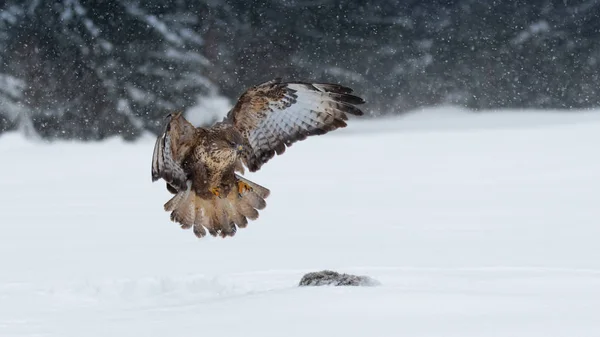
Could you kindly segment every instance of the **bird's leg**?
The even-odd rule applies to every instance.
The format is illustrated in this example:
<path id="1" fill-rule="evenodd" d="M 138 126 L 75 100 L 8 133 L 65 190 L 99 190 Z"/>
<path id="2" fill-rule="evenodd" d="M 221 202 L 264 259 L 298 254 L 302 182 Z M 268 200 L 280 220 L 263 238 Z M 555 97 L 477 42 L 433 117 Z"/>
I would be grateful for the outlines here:
<path id="1" fill-rule="evenodd" d="M 215 196 L 220 197 L 220 188 L 218 187 L 214 187 L 210 189 L 211 193 L 213 193 Z"/>
<path id="2" fill-rule="evenodd" d="M 240 180 L 239 179 L 237 183 L 238 185 L 238 191 L 239 195 L 246 191 L 251 191 L 252 189 L 252 187 L 244 182 Z"/>

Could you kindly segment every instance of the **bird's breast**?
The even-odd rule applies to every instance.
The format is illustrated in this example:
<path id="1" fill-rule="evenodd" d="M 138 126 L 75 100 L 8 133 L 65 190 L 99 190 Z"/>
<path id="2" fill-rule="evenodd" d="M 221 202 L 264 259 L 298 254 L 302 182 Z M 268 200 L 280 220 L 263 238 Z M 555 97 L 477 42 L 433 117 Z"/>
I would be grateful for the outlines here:
<path id="1" fill-rule="evenodd" d="M 201 154 L 201 159 L 210 170 L 220 171 L 226 169 L 235 163 L 236 157 L 235 151 L 232 149 L 227 149 L 218 148 L 214 149 L 210 149 Z"/>

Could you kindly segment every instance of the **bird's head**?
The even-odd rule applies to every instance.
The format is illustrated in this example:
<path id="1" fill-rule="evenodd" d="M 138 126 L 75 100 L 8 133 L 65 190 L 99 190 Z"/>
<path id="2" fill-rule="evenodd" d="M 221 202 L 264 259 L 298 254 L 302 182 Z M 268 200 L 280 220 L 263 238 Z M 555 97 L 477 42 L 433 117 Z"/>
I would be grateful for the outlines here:
<path id="1" fill-rule="evenodd" d="M 239 154 L 243 153 L 246 149 L 243 138 L 237 133 L 233 132 L 227 134 L 226 139 L 227 142 L 231 148 L 236 154 L 237 155 L 241 155 Z"/>

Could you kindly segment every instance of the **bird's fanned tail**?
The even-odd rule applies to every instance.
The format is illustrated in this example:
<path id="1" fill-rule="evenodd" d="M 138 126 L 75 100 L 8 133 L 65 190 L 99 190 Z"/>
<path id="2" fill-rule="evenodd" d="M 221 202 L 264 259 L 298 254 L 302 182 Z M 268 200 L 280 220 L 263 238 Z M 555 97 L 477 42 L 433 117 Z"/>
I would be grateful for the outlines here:
<path id="1" fill-rule="evenodd" d="M 234 236 L 238 228 L 245 228 L 249 220 L 257 220 L 260 211 L 266 207 L 266 199 L 269 195 L 270 191 L 266 188 L 248 180 L 236 174 L 237 184 L 226 196 L 218 197 L 213 195 L 210 199 L 200 198 L 189 185 L 187 189 L 176 194 L 164 205 L 165 211 L 171 212 L 171 220 L 180 224 L 182 229 L 193 229 L 194 234 L 199 238 L 206 236 L 207 232 L 211 235 L 224 237 Z"/>

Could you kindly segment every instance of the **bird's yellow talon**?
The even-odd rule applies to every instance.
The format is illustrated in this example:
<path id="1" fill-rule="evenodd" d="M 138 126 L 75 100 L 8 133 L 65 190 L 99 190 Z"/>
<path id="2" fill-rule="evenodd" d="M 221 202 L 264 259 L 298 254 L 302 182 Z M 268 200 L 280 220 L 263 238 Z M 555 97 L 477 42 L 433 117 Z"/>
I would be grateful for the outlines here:
<path id="1" fill-rule="evenodd" d="M 220 189 L 218 187 L 214 187 L 213 189 L 212 187 L 210 191 L 216 196 L 219 197 L 220 195 Z"/>
<path id="2" fill-rule="evenodd" d="M 252 187 L 244 182 L 242 181 L 238 181 L 238 192 L 240 195 L 244 192 L 247 191 L 252 190 Z"/>

